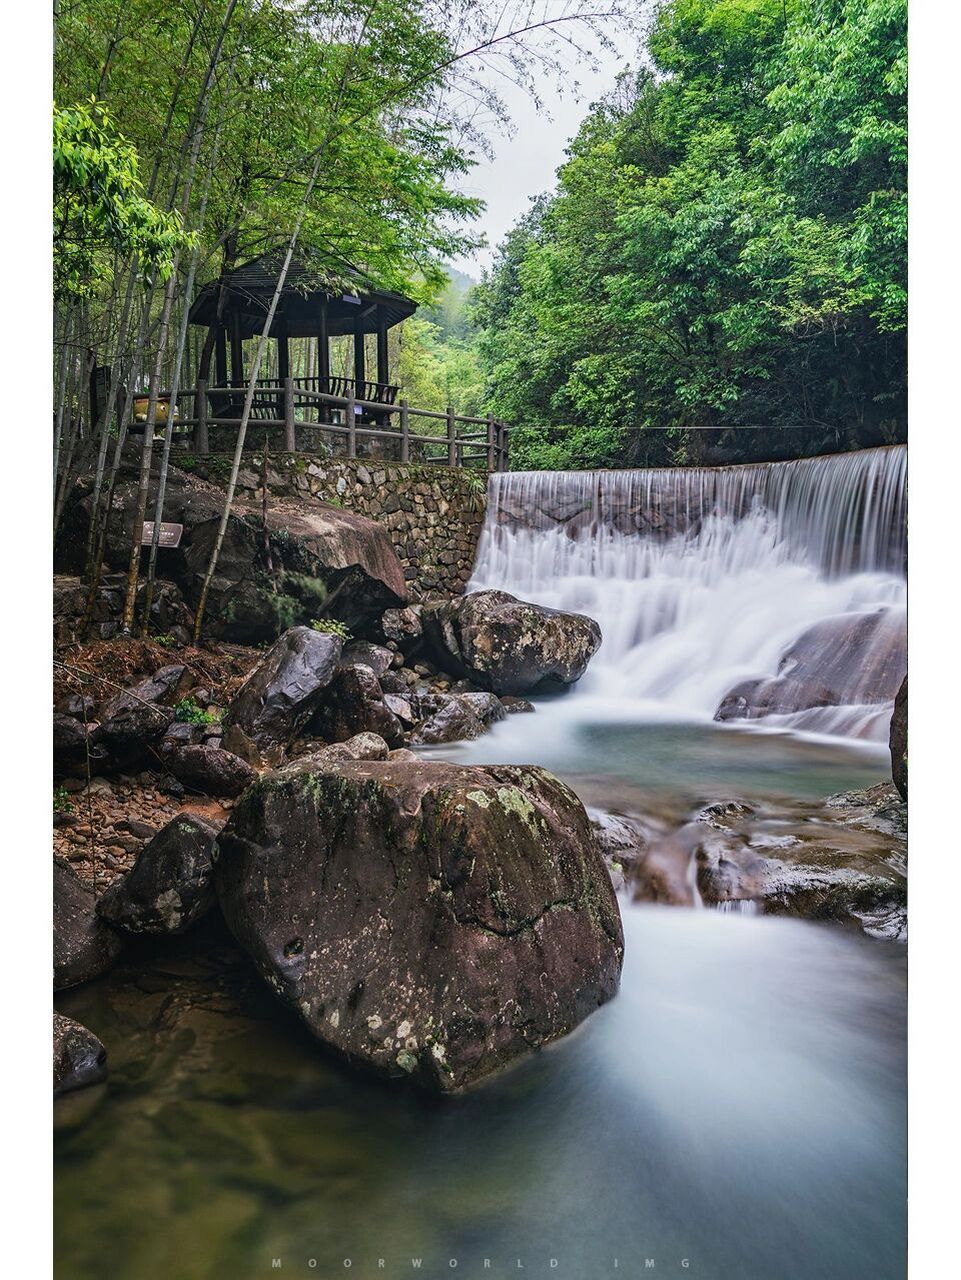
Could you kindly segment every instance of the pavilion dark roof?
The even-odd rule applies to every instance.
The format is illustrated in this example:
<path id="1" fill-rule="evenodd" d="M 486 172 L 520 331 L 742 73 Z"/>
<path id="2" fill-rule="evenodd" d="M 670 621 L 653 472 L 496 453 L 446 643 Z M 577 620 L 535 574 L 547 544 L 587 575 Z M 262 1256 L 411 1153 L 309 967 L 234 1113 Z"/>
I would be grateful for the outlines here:
<path id="1" fill-rule="evenodd" d="M 287 275 L 272 328 L 272 336 L 319 337 L 321 305 L 326 302 L 328 335 L 333 336 L 376 331 L 381 320 L 389 328 L 413 314 L 418 304 L 403 295 L 377 288 L 358 271 L 339 267 L 336 276 L 349 282 L 345 290 L 318 284 L 318 272 L 294 259 Z M 250 338 L 262 331 L 282 265 L 282 257 L 266 254 L 237 267 L 226 278 L 227 296 L 222 320 L 229 326 L 229 312 L 239 315 L 241 337 Z M 213 282 L 202 289 L 192 304 L 189 318 L 191 323 L 208 326 L 215 320 L 220 282 Z"/>

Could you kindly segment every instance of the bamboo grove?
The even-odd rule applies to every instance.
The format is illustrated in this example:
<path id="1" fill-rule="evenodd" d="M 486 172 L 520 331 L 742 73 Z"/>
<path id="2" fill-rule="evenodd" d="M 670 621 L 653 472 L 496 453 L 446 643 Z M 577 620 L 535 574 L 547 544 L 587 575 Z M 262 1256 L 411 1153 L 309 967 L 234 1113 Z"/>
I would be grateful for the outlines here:
<path id="1" fill-rule="evenodd" d="M 486 140 L 483 130 L 506 115 L 494 85 L 498 76 L 523 85 L 534 96 L 549 77 L 560 77 L 612 28 L 626 34 L 636 15 L 632 3 L 510 2 L 489 15 L 467 0 L 60 0 L 55 12 L 54 203 L 54 529 L 78 474 L 92 477 L 92 512 L 84 557 L 89 614 L 96 599 L 120 459 L 139 448 L 139 477 L 129 562 L 123 629 L 132 634 L 149 617 L 177 395 L 210 368 L 211 339 L 187 326 L 188 307 L 199 285 L 223 278 L 236 264 L 268 251 L 284 263 L 264 330 L 253 351 L 230 482 L 196 617 L 197 637 L 229 514 L 258 377 L 265 376 L 271 321 L 295 252 L 325 286 L 337 287 L 355 269 L 420 302 L 432 302 L 447 282 L 440 263 L 478 243 L 471 222 L 481 206 L 457 187 Z M 89 421 L 90 381 L 96 365 L 110 368 L 109 386 L 95 421 Z M 146 519 L 154 520 L 144 604 L 136 617 L 142 568 L 141 531 Z M 146 425 L 140 438 L 128 434 L 134 395 L 147 397 Z M 160 392 L 170 399 L 162 441 L 155 442 Z"/>

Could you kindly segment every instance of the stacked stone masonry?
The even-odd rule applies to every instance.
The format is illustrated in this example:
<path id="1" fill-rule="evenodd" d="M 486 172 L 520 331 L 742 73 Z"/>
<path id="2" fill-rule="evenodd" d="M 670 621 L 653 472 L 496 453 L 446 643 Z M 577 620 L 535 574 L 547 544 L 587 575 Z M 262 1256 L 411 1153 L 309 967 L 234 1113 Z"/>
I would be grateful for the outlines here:
<path id="1" fill-rule="evenodd" d="M 326 459 L 303 454 L 270 455 L 265 472 L 263 455 L 257 453 L 246 460 L 238 478 L 238 496 L 253 501 L 262 500 L 265 480 L 268 498 L 313 498 L 382 522 L 388 527 L 414 601 L 463 592 L 472 570 L 476 546 L 486 511 L 487 471 L 436 465 L 412 465 L 372 459 Z M 222 485 L 230 469 L 230 459 L 224 455 L 178 458 L 177 465 L 203 478 Z"/>

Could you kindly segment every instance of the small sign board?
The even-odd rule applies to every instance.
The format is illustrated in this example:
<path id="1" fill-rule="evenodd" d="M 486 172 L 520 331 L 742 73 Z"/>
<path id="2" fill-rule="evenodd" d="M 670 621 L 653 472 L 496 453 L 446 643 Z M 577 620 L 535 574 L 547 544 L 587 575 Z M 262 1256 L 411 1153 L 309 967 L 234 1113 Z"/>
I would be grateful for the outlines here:
<path id="1" fill-rule="evenodd" d="M 175 548 L 179 546 L 183 530 L 183 524 L 162 522 L 160 527 L 158 547 Z M 142 534 L 142 546 L 148 546 L 153 544 L 154 522 L 144 522 Z"/>

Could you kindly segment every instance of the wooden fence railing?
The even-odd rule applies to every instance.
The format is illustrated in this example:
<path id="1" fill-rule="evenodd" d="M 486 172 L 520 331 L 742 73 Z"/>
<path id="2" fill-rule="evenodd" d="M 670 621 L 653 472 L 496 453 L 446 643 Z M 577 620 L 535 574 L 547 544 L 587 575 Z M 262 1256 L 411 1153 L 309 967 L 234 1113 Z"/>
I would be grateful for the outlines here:
<path id="1" fill-rule="evenodd" d="M 415 408 L 404 400 L 394 403 L 359 398 L 350 392 L 342 396 L 314 389 L 303 380 L 288 378 L 258 382 L 249 427 L 278 431 L 278 447 L 287 452 L 298 452 L 298 433 L 303 451 L 305 433 L 319 433 L 322 438 L 343 442 L 345 457 L 358 457 L 358 444 L 377 441 L 391 444 L 399 462 L 410 462 L 414 453 L 419 461 L 455 466 L 480 465 L 493 472 L 508 469 L 508 426 L 492 417 L 485 418 L 457 415 L 450 406 L 445 413 Z M 195 453 L 209 454 L 212 428 L 238 428 L 246 390 L 242 387 L 212 387 L 201 381 L 195 387 L 181 390 L 178 395 L 178 432 L 192 430 Z M 419 430 L 420 424 L 443 424 L 440 431 Z"/>

